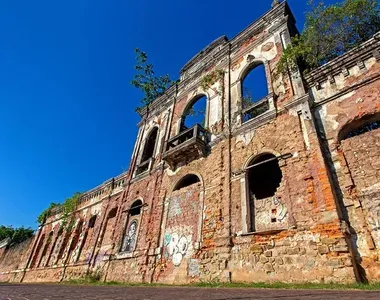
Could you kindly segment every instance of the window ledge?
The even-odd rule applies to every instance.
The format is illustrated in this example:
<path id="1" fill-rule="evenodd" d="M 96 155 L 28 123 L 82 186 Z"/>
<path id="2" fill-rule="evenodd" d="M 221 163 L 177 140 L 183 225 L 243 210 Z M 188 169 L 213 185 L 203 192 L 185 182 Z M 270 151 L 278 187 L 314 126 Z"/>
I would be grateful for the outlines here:
<path id="1" fill-rule="evenodd" d="M 277 114 L 276 109 L 270 109 L 262 114 L 241 124 L 239 128 L 232 134 L 235 135 L 241 134 L 249 130 L 255 129 L 264 125 L 275 119 Z"/>
<path id="2" fill-rule="evenodd" d="M 131 183 L 136 182 L 145 178 L 148 177 L 149 173 L 150 175 L 150 170 L 148 170 L 144 172 L 134 176 L 131 180 Z"/>
<path id="3" fill-rule="evenodd" d="M 291 229 L 292 228 L 281 228 L 277 229 L 272 229 L 260 231 L 251 232 L 241 233 L 237 233 L 237 236 L 244 236 L 261 235 L 266 235 L 277 234 L 277 233 Z"/>
<path id="4" fill-rule="evenodd" d="M 135 257 L 134 252 L 118 252 L 120 253 L 115 254 L 114 259 L 118 260 L 119 259 L 124 259 L 131 258 Z"/>

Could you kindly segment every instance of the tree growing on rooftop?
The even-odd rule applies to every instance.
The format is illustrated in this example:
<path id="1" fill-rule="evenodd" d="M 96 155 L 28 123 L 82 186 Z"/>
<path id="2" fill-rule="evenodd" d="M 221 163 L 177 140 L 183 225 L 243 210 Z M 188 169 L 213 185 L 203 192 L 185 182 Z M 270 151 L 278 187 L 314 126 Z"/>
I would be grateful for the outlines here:
<path id="1" fill-rule="evenodd" d="M 380 14 L 379 5 L 377 0 L 344 0 L 335 4 L 326 6 L 323 2 L 315 3 L 309 0 L 310 11 L 306 13 L 306 20 L 304 28 L 301 34 L 292 38 L 292 43 L 285 49 L 278 65 L 278 71 L 282 73 L 295 67 L 295 62 L 301 62 L 305 67 L 305 72 L 312 70 L 339 56 L 364 42 L 369 39 L 380 30 Z"/>
<path id="2" fill-rule="evenodd" d="M 154 68 L 152 64 L 148 63 L 148 57 L 146 53 L 137 48 L 135 49 L 136 57 L 136 62 L 135 69 L 137 72 L 131 82 L 132 85 L 139 89 L 143 92 L 144 96 L 141 100 L 143 106 L 147 105 L 154 101 L 158 97 L 163 95 L 168 88 L 175 82 L 170 79 L 169 75 L 167 74 L 163 76 L 155 76 Z"/>

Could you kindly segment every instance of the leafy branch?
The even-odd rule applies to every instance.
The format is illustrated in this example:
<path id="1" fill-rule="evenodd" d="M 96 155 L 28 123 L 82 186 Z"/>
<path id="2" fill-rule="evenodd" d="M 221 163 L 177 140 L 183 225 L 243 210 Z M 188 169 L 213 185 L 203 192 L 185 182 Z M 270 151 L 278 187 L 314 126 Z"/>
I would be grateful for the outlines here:
<path id="1" fill-rule="evenodd" d="M 163 95 L 168 88 L 176 82 L 170 79 L 169 75 L 167 74 L 163 76 L 155 76 L 154 68 L 152 64 L 148 63 L 148 57 L 146 53 L 137 48 L 135 49 L 136 57 L 136 64 L 135 69 L 137 72 L 131 82 L 132 85 L 139 89 L 143 92 L 144 96 L 141 101 L 144 106 L 150 104 L 157 98 Z"/>
<path id="2" fill-rule="evenodd" d="M 55 209 L 60 209 L 62 222 L 61 227 L 67 229 L 65 230 L 71 231 L 74 224 L 75 219 L 74 217 L 74 213 L 79 202 L 79 200 L 82 194 L 78 192 L 75 192 L 71 197 L 66 199 L 62 204 L 55 203 L 51 203 L 48 208 L 43 211 L 38 217 L 37 220 L 39 224 L 43 224 L 46 220 L 49 217 L 53 214 Z"/>
<path id="3" fill-rule="evenodd" d="M 380 30 L 380 15 L 379 5 L 377 0 L 345 0 L 335 4 L 327 6 L 322 2 L 316 4 L 312 1 L 309 1 L 310 10 L 306 15 L 306 20 L 304 29 L 301 35 L 298 35 L 292 38 L 292 43 L 285 50 L 277 66 L 277 73 L 284 73 L 288 70 L 294 70 L 297 62 L 304 66 L 304 71 L 307 72 L 320 66 L 359 45 L 370 38 Z"/>
<path id="4" fill-rule="evenodd" d="M 33 236 L 33 230 L 34 229 L 21 227 L 17 228 L 13 228 L 12 226 L 8 226 L 0 225 L 0 241 L 5 240 L 3 239 L 9 238 L 10 240 L 10 244 L 11 246 L 22 242 Z"/>
<path id="5" fill-rule="evenodd" d="M 211 72 L 203 77 L 200 82 L 201 88 L 202 86 L 203 91 L 205 91 L 212 87 L 216 82 L 222 79 L 223 79 L 224 73 L 224 71 L 220 69 L 216 69 Z"/>

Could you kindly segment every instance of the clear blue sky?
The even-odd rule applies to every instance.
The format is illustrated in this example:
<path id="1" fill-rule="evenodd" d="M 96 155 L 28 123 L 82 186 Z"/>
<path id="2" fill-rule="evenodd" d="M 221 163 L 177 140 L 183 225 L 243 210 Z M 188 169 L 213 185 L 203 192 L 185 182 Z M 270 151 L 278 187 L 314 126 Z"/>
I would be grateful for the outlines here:
<path id="1" fill-rule="evenodd" d="M 138 47 L 147 52 L 158 73 L 168 73 L 176 79 L 180 68 L 194 55 L 214 39 L 224 34 L 231 38 L 270 8 L 272 0 L 257 1 L 243 0 L 236 2 L 220 0 L 193 0 L 171 1 L 141 0 L 137 1 L 121 0 L 69 0 L 63 1 L 41 0 L 1 0 L 0 5 L 0 214 L 0 224 L 18 226 L 24 225 L 36 228 L 36 216 L 52 202 L 60 202 L 76 191 L 85 191 L 120 173 L 128 167 L 137 131 L 138 116 L 134 111 L 142 94 L 129 84 L 133 76 L 135 59 L 133 49 Z M 306 0 L 288 0 L 298 20 L 298 28 L 303 27 Z"/>

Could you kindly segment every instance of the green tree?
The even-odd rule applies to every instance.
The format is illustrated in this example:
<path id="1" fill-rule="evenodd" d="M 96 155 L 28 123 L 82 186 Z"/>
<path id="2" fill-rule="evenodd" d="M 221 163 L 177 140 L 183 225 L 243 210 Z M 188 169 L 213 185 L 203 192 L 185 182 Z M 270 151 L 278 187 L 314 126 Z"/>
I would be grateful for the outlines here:
<path id="1" fill-rule="evenodd" d="M 20 228 L 13 228 L 12 226 L 8 226 L 0 225 L 0 241 L 9 238 L 11 239 L 10 244 L 11 245 L 17 244 L 22 242 L 33 236 L 34 231 L 30 228 L 18 227 Z"/>
<path id="2" fill-rule="evenodd" d="M 312 1 L 308 2 L 311 8 L 306 14 L 306 20 L 303 32 L 299 35 L 292 38 L 292 44 L 287 47 L 282 56 L 278 65 L 278 71 L 282 73 L 290 69 L 294 68 L 296 60 L 305 66 L 305 72 L 309 71 L 322 65 L 334 58 L 339 56 L 369 39 L 380 30 L 380 17 L 378 0 L 345 0 L 335 4 L 327 6 L 322 2 L 316 4 Z"/>
<path id="3" fill-rule="evenodd" d="M 137 72 L 131 82 L 132 85 L 139 89 L 143 92 L 144 96 L 141 101 L 144 106 L 149 104 L 155 100 L 155 99 L 164 94 L 167 89 L 175 82 L 170 79 L 169 74 L 162 76 L 155 76 L 154 68 L 152 64 L 148 63 L 148 58 L 146 53 L 137 48 L 135 49 L 136 57 L 136 64 L 135 69 Z"/>
<path id="4" fill-rule="evenodd" d="M 57 203 L 52 202 L 54 203 L 50 203 L 49 207 L 46 209 L 38 216 L 37 221 L 39 224 L 43 224 L 46 219 L 47 218 L 49 217 L 53 209 L 61 205 Z"/>
<path id="5" fill-rule="evenodd" d="M 71 230 L 75 220 L 74 217 L 74 213 L 77 206 L 81 197 L 82 193 L 78 192 L 77 192 L 72 195 L 72 196 L 68 198 L 61 204 L 55 203 L 51 203 L 47 209 L 46 209 L 38 216 L 37 221 L 39 224 L 43 224 L 46 220 L 46 218 L 50 216 L 52 212 L 52 210 L 58 207 L 62 208 L 61 209 L 62 219 L 62 227 L 65 228 L 70 231 Z"/>

